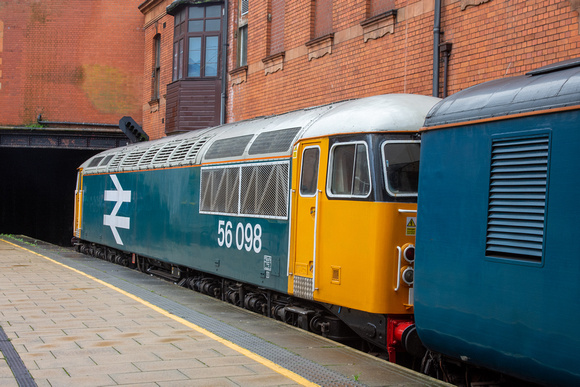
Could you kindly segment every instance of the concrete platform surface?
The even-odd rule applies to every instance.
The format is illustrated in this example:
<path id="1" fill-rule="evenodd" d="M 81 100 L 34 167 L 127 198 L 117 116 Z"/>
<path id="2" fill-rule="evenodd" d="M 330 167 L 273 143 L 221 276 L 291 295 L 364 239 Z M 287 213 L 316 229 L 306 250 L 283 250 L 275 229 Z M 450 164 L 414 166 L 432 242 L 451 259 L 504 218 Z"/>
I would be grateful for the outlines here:
<path id="1" fill-rule="evenodd" d="M 442 386 L 446 384 L 326 339 L 139 272 L 26 237 L 1 235 L 0 243 L 0 386 L 296 386 L 300 385 L 311 386 Z"/>

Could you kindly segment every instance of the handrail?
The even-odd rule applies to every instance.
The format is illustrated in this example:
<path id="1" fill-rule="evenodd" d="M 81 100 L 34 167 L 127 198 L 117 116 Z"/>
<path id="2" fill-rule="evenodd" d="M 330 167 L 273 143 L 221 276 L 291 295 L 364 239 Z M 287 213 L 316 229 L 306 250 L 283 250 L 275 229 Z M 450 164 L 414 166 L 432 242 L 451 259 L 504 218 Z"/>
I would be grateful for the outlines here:
<path id="1" fill-rule="evenodd" d="M 316 267 L 317 245 L 317 232 L 319 205 L 319 195 L 322 191 L 318 189 L 316 191 L 315 213 L 314 226 L 313 252 L 313 258 L 312 281 L 312 292 L 314 293 L 315 290 L 319 290 L 315 287 L 316 275 Z"/>
<path id="2" fill-rule="evenodd" d="M 399 290 L 400 286 L 400 280 L 401 262 L 401 254 L 402 252 L 401 247 L 397 246 L 398 256 L 398 260 L 397 279 L 397 285 L 395 289 L 393 290 L 396 292 Z"/>

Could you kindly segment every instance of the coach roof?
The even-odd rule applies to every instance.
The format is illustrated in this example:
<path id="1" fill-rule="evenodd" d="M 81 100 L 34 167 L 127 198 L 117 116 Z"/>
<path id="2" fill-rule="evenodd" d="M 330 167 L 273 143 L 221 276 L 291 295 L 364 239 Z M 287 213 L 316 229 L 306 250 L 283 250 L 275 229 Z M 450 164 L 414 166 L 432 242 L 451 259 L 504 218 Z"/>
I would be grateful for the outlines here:
<path id="1" fill-rule="evenodd" d="M 521 76 L 500 79 L 491 81 L 462 90 L 446 98 L 436 105 L 428 114 L 425 123 L 425 127 L 439 126 L 519 114 L 580 105 L 580 59 L 573 59 L 540 68 Z"/>

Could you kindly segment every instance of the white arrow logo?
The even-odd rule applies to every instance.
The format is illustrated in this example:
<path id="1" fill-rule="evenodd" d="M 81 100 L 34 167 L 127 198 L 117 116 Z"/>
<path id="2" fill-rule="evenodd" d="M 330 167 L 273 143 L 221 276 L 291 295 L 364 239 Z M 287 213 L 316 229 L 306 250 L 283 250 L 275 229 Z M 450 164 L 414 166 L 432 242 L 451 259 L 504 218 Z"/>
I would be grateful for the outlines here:
<path id="1" fill-rule="evenodd" d="M 117 230 L 117 228 L 130 229 L 130 218 L 128 217 L 116 216 L 123 202 L 130 203 L 131 201 L 131 191 L 124 191 L 116 175 L 110 175 L 111 178 L 115 186 L 116 190 L 105 190 L 104 195 L 104 201 L 112 201 L 116 202 L 112 212 L 110 215 L 104 215 L 103 225 L 110 227 L 117 244 L 124 245 Z"/>

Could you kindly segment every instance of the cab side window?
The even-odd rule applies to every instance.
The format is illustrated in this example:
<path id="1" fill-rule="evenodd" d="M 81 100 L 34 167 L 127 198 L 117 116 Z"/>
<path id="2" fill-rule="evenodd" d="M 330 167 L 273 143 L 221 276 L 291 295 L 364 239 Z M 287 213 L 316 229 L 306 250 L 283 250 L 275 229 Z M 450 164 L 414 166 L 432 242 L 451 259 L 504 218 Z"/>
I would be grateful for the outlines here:
<path id="1" fill-rule="evenodd" d="M 417 196 L 418 189 L 419 175 L 420 142 L 416 141 L 388 141 L 383 144 L 382 149 L 383 163 L 387 192 L 393 196 Z"/>
<path id="2" fill-rule="evenodd" d="M 300 185 L 300 196 L 313 196 L 316 194 L 318 178 L 318 170 L 320 149 L 317 147 L 309 147 L 304 150 L 302 158 L 301 180 Z"/>
<path id="3" fill-rule="evenodd" d="M 366 197 L 370 194 L 371 188 L 370 174 L 367 147 L 366 143 L 357 143 L 339 144 L 334 146 L 331 151 L 330 196 L 361 197 Z"/>

